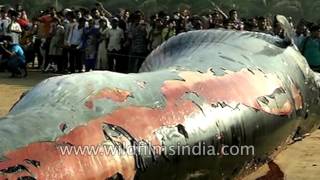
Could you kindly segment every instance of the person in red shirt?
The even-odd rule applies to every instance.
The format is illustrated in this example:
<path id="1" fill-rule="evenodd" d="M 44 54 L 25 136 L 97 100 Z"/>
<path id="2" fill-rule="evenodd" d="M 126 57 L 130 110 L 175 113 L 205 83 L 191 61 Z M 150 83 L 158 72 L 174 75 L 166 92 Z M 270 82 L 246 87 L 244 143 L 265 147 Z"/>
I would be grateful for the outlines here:
<path id="1" fill-rule="evenodd" d="M 20 25 L 22 29 L 27 29 L 29 27 L 30 23 L 29 21 L 25 10 L 21 10 L 23 11 L 18 12 L 18 17 L 17 21 Z"/>
<path id="2" fill-rule="evenodd" d="M 43 43 L 42 46 L 43 51 L 44 51 L 42 55 L 44 58 L 44 62 L 42 67 L 44 68 L 48 66 L 49 58 L 49 49 L 51 37 L 50 28 L 51 30 L 51 24 L 57 16 L 57 13 L 55 8 L 53 7 L 51 7 L 48 12 L 48 13 L 38 18 L 39 23 L 40 21 L 39 30 L 39 37 Z"/>
<path id="3" fill-rule="evenodd" d="M 51 8 L 49 14 L 46 14 L 38 18 L 38 19 L 41 24 L 40 28 L 41 34 L 39 35 L 43 37 L 41 38 L 48 38 L 50 34 L 51 23 L 52 23 L 55 17 L 57 17 L 56 12 L 57 11 L 53 8 Z"/>

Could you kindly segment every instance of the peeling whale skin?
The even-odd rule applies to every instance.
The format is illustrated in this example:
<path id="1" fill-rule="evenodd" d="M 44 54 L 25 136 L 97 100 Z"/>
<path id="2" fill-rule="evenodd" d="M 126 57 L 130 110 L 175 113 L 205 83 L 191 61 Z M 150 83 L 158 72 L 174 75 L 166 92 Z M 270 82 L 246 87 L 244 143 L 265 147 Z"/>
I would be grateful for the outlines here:
<path id="1" fill-rule="evenodd" d="M 264 34 L 249 32 L 239 32 L 223 30 L 205 30 L 185 33 L 171 39 L 152 52 L 142 66 L 138 74 L 121 74 L 110 72 L 94 72 L 55 77 L 43 81 L 26 94 L 12 109 L 8 115 L 0 119 L 0 179 L 18 180 L 39 179 L 49 180 L 68 179 L 228 179 L 236 176 L 253 162 L 265 160 L 296 135 L 313 131 L 320 126 L 319 105 L 320 97 L 319 76 L 310 69 L 302 55 L 293 46 L 287 45 L 280 39 Z M 180 147 L 194 147 L 199 144 L 215 147 L 216 155 L 179 154 Z M 254 146 L 254 154 L 246 155 L 221 155 L 221 149 L 226 146 Z M 80 147 L 98 147 L 99 153 L 92 155 L 86 153 L 79 155 L 74 154 L 62 155 L 61 147 L 75 148 Z M 104 147 L 111 147 L 120 152 L 129 152 L 128 147 L 135 147 L 135 152 L 118 155 L 102 153 Z M 168 148 L 172 154 L 165 153 Z"/>

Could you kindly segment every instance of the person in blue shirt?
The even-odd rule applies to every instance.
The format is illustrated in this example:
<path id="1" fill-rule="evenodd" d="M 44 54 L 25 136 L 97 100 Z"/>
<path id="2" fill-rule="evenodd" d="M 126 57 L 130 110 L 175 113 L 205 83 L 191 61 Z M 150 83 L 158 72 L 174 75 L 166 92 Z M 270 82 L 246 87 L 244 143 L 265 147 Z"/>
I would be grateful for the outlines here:
<path id="1" fill-rule="evenodd" d="M 316 25 L 314 25 L 311 29 L 311 36 L 307 37 L 302 43 L 301 49 L 301 53 L 304 55 L 308 62 L 308 63 L 313 70 L 319 72 L 320 72 L 320 26 Z"/>
<path id="2" fill-rule="evenodd" d="M 13 40 L 11 36 L 6 36 L 4 39 L 3 43 L 0 45 L 1 53 L 6 57 L 4 60 L 7 64 L 7 68 L 11 73 L 11 77 L 26 77 L 27 75 L 26 63 L 25 58 L 24 52 L 21 46 L 18 44 L 13 43 Z"/>
<path id="3" fill-rule="evenodd" d="M 92 18 L 88 23 L 89 23 L 89 27 L 85 28 L 83 39 L 83 46 L 85 53 L 85 71 L 88 72 L 95 69 L 97 56 L 98 46 L 99 30 L 96 26 L 95 28 L 95 22 Z"/>

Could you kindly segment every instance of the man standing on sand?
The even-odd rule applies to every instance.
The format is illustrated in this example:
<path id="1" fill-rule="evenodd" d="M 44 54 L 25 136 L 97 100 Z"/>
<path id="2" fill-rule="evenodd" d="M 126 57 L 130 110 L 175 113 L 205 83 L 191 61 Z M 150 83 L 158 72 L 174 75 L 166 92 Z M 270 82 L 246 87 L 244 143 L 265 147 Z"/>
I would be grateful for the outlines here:
<path id="1" fill-rule="evenodd" d="M 84 38 L 85 26 L 86 21 L 84 18 L 80 18 L 77 22 L 73 23 L 72 22 L 72 26 L 70 26 L 70 29 L 66 43 L 69 48 L 70 55 L 69 59 L 70 67 L 70 71 L 71 73 L 75 73 L 75 70 L 78 70 L 79 73 L 82 72 L 83 66 L 83 42 Z"/>
<path id="2" fill-rule="evenodd" d="M 113 68 L 115 64 L 115 71 L 119 72 L 123 72 L 127 66 L 128 65 L 123 62 L 121 62 L 121 57 L 118 55 L 121 53 L 120 51 L 122 47 L 122 44 L 124 40 L 124 34 L 123 30 L 119 28 L 118 23 L 119 25 L 119 19 L 117 18 L 113 18 L 111 23 L 112 27 L 112 28 L 108 30 L 106 35 L 107 41 L 108 57 L 109 67 L 111 71 L 114 70 Z"/>

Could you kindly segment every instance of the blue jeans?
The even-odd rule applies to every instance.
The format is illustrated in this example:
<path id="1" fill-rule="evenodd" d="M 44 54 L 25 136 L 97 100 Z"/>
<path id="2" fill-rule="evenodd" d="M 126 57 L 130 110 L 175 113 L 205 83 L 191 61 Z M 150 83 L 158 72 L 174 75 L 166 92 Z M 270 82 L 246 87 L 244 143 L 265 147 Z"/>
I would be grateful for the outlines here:
<path id="1" fill-rule="evenodd" d="M 20 59 L 16 57 L 12 57 L 8 59 L 7 62 L 7 67 L 9 71 L 13 74 L 19 74 L 21 73 L 21 69 L 26 69 L 26 64 Z"/>

